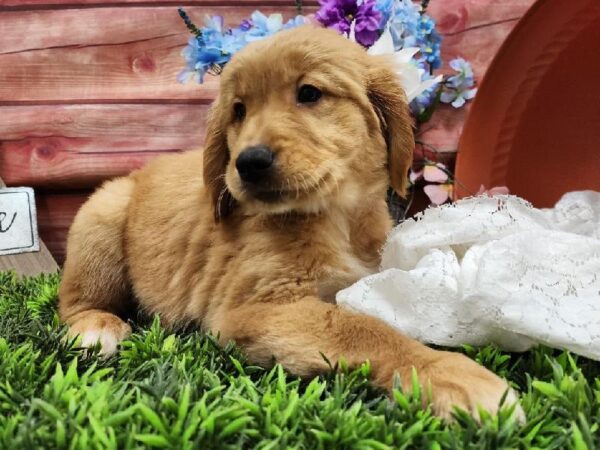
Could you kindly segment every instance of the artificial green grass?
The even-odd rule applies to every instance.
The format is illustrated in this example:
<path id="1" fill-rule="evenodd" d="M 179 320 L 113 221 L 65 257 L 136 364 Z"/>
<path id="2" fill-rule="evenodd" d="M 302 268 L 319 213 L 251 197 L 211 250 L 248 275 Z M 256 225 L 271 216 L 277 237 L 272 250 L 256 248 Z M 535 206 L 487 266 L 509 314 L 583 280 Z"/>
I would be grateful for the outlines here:
<path id="1" fill-rule="evenodd" d="M 104 360 L 86 354 L 64 339 L 65 329 L 60 326 L 55 312 L 59 275 L 19 280 L 13 273 L 0 273 L 0 448 L 15 449 L 42 448 L 70 449 L 197 448 L 325 449 L 451 448 L 554 448 L 599 449 L 600 391 L 600 363 L 542 348 L 523 354 L 505 354 L 491 347 L 478 350 L 464 349 L 468 354 L 515 385 L 522 393 L 522 404 L 529 420 L 525 426 L 517 425 L 507 409 L 497 417 L 484 416 L 480 426 L 463 413 L 458 413 L 456 422 L 448 425 L 420 407 L 419 390 L 416 385 L 403 394 L 396 392 L 392 401 L 367 385 L 368 365 L 352 371 L 342 369 L 314 380 L 300 380 L 285 373 L 280 366 L 267 370 L 247 364 L 241 352 L 232 345 L 220 350 L 211 336 L 189 329 L 174 334 L 161 328 L 157 320 L 137 322 L 135 332 L 118 355 Z"/>

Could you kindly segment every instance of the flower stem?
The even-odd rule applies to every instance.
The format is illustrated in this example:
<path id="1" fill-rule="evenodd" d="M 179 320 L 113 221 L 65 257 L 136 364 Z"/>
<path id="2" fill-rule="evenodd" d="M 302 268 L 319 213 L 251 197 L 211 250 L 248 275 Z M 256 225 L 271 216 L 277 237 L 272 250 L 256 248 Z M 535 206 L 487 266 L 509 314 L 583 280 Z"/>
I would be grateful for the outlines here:
<path id="1" fill-rule="evenodd" d="M 202 31 L 196 27 L 196 26 L 191 20 L 188 15 L 184 10 L 183 8 L 178 8 L 178 12 L 183 21 L 190 32 L 200 39 L 202 36 Z"/>
<path id="2" fill-rule="evenodd" d="M 295 3 L 297 15 L 303 15 L 303 5 L 302 0 L 295 0 Z"/>

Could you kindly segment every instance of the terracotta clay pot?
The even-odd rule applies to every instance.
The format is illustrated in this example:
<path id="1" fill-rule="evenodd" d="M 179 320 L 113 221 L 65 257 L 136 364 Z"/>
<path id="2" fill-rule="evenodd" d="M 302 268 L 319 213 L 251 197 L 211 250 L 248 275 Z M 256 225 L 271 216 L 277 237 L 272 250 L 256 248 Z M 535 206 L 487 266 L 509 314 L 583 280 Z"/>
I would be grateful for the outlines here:
<path id="1" fill-rule="evenodd" d="M 600 0 L 538 0 L 520 21 L 503 44 L 482 81 L 466 122 L 459 146 L 456 169 L 456 197 L 460 198 L 477 192 L 480 187 L 508 186 L 511 192 L 528 200 L 538 207 L 551 207 L 565 192 L 590 189 L 600 191 Z"/>

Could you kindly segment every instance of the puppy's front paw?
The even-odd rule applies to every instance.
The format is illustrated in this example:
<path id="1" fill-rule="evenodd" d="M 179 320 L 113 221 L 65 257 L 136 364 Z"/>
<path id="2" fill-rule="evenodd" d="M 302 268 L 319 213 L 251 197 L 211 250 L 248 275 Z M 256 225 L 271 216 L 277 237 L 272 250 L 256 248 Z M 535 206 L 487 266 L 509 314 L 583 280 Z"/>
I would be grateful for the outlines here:
<path id="1" fill-rule="evenodd" d="M 79 336 L 79 346 L 89 348 L 99 344 L 101 345 L 100 353 L 106 357 L 116 352 L 118 344 L 130 335 L 131 331 L 131 327 L 117 316 L 107 312 L 100 312 L 92 311 L 77 318 L 69 328 L 68 335 L 71 338 Z"/>
<path id="2" fill-rule="evenodd" d="M 508 391 L 502 407 L 518 403 L 518 396 L 508 385 L 505 381 L 487 369 L 465 356 L 457 353 L 445 352 L 438 352 L 438 356 L 433 363 L 426 366 L 425 373 L 419 373 L 419 377 L 425 384 L 429 383 L 431 387 L 432 401 L 432 406 L 435 413 L 443 418 L 452 419 L 452 412 L 456 406 L 469 412 L 475 419 L 479 421 L 479 407 L 493 414 L 498 413 L 502 397 Z M 525 421 L 525 415 L 521 406 L 517 404 L 515 414 L 518 421 L 522 423 Z"/>

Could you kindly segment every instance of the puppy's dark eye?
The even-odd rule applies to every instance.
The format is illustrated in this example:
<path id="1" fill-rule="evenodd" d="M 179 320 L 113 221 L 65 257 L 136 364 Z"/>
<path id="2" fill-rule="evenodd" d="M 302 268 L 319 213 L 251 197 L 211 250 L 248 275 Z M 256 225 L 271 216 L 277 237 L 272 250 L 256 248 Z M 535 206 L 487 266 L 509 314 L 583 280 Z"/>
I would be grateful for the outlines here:
<path id="1" fill-rule="evenodd" d="M 236 120 L 238 121 L 242 121 L 245 117 L 246 113 L 246 109 L 244 104 L 240 102 L 235 102 L 233 106 L 234 114 Z"/>
<path id="2" fill-rule="evenodd" d="M 322 93 L 319 89 L 314 86 L 309 84 L 304 84 L 306 85 L 302 85 L 298 91 L 297 98 L 298 103 L 314 103 L 318 101 L 322 97 Z"/>

